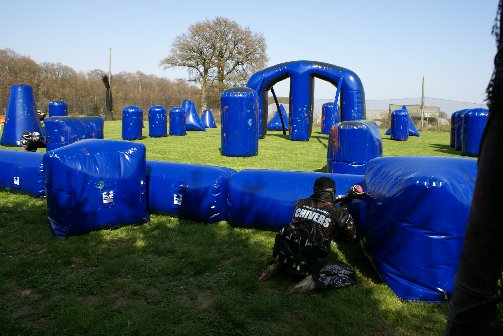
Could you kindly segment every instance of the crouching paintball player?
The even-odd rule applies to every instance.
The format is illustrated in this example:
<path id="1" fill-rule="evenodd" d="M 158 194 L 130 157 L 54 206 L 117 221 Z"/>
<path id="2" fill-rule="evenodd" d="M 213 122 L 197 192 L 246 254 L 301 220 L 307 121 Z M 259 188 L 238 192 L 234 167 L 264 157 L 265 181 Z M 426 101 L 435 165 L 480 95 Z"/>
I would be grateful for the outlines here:
<path id="1" fill-rule="evenodd" d="M 337 204 L 347 204 L 353 199 L 362 197 L 363 191 L 360 185 L 352 186 L 345 197 L 335 198 L 336 186 L 333 180 L 324 176 L 316 179 L 313 188 L 314 193 L 309 197 L 296 202 L 290 224 L 282 228 L 276 236 L 273 251 L 273 260 L 260 274 L 259 281 L 266 281 L 282 270 L 301 281 L 287 289 L 289 293 L 300 293 L 312 290 L 319 291 L 334 288 L 343 288 L 354 284 L 356 280 L 353 268 L 345 263 L 338 261 L 331 263 L 327 262 L 331 241 L 343 239 L 350 241 L 356 240 L 357 236 L 353 220 L 345 205 L 341 207 Z"/>

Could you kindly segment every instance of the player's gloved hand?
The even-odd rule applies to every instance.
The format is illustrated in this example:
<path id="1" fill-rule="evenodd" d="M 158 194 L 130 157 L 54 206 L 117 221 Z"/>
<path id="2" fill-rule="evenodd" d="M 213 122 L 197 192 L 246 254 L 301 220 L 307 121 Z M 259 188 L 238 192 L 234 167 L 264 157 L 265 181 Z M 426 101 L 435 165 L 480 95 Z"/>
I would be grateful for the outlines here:
<path id="1" fill-rule="evenodd" d="M 355 184 L 357 185 L 354 185 L 349 189 L 347 193 L 347 197 L 354 199 L 358 199 L 362 197 L 364 194 L 363 188 L 359 184 Z"/>

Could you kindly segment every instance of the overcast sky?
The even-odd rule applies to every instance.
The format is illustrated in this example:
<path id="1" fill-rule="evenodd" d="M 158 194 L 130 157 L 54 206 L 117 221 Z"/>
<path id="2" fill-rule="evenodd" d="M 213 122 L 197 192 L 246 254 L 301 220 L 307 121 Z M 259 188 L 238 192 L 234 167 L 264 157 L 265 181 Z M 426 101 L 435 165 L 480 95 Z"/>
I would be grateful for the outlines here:
<path id="1" fill-rule="evenodd" d="M 483 103 L 485 96 L 485 89 L 492 73 L 496 44 L 491 31 L 497 11 L 498 0 L 331 0 L 289 1 L 271 0 L 242 1 L 236 0 L 213 1 L 111 0 L 0 0 L 0 48 L 8 48 L 37 62 L 61 63 L 83 72 L 95 69 L 108 70 L 109 49 L 112 48 L 112 73 L 138 71 L 172 79 L 187 78 L 186 70 L 162 70 L 158 64 L 169 52 L 175 37 L 186 32 L 189 25 L 221 15 L 265 36 L 270 66 L 287 61 L 305 60 L 326 62 L 353 70 L 362 80 L 367 99 L 412 98 L 421 96 L 421 78 L 425 76 L 425 95 L 430 97 L 477 103 Z M 335 86 L 316 79 L 315 97 L 322 99 L 335 97 Z M 288 80 L 275 87 L 278 96 L 288 96 Z"/>

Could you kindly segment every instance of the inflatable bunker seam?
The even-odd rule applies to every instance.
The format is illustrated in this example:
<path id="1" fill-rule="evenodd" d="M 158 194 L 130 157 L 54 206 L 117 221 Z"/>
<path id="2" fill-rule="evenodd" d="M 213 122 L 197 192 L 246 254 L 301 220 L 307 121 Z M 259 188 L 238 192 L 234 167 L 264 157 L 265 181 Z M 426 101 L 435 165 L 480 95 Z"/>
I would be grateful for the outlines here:
<path id="1" fill-rule="evenodd" d="M 53 236 L 64 237 L 81 234 L 95 230 L 133 224 L 142 224 L 149 221 L 146 198 L 146 179 L 145 146 L 141 144 L 111 140 L 86 139 L 48 152 L 43 157 L 45 172 L 45 184 L 47 193 L 48 219 Z"/>
<path id="2" fill-rule="evenodd" d="M 296 201 L 300 199 L 309 197 L 313 192 L 312 188 L 316 177 L 327 176 L 335 181 L 338 195 L 344 195 L 351 186 L 363 182 L 363 175 L 335 174 L 309 172 L 251 169 L 246 169 L 238 172 L 230 177 L 228 201 L 228 223 L 235 227 L 252 227 L 276 230 L 289 224 Z"/>
<path id="3" fill-rule="evenodd" d="M 402 299 L 435 302 L 442 302 L 450 298 L 454 285 L 454 277 L 457 270 L 469 213 L 477 169 L 476 160 L 441 157 L 388 157 L 372 159 L 367 165 L 364 188 L 367 194 L 364 199 L 366 212 L 362 214 L 357 228 L 362 234 L 362 246 L 386 284 Z"/>
<path id="4" fill-rule="evenodd" d="M 16 191 L 40 197 L 45 196 L 43 159 L 44 153 L 30 152 L 10 150 L 0 150 L 0 188 L 4 188 L 10 191 Z"/>
<path id="5" fill-rule="evenodd" d="M 227 196 L 229 179 L 236 171 L 232 169 L 223 167 L 156 161 L 146 161 L 147 170 L 148 207 L 150 212 L 167 214 L 197 221 L 212 223 L 227 220 Z"/>

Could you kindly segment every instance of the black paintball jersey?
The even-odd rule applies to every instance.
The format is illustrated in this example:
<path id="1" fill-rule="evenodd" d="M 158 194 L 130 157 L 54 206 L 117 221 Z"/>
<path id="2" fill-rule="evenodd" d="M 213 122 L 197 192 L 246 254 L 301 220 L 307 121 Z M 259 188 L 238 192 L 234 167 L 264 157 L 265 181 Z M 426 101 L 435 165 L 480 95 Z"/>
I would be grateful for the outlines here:
<path id="1" fill-rule="evenodd" d="M 356 239 L 356 230 L 351 216 L 345 208 L 341 208 L 331 202 L 323 201 L 314 197 L 314 195 L 308 198 L 300 200 L 296 203 L 292 217 L 291 223 L 285 227 L 277 234 L 273 253 L 273 257 L 278 259 L 286 268 L 297 274 L 306 274 L 316 272 L 324 265 L 325 257 L 329 254 L 331 241 L 341 239 L 352 241 Z"/>

